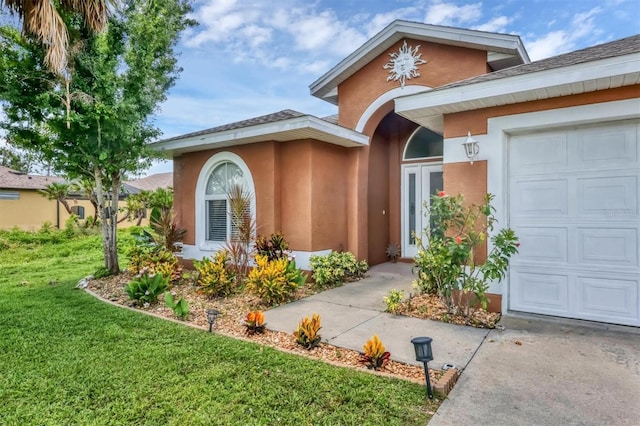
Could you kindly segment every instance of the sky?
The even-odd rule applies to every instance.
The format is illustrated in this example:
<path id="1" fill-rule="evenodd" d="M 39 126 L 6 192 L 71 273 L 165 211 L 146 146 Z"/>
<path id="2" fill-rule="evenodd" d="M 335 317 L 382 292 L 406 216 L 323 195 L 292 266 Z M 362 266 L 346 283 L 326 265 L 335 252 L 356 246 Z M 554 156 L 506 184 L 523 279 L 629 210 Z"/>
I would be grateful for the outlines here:
<path id="1" fill-rule="evenodd" d="M 196 0 L 192 17 L 199 22 L 198 26 L 184 33 L 177 48 L 182 74 L 155 116 L 155 123 L 166 138 L 287 109 L 291 109 L 321 117 L 338 113 L 335 106 L 310 95 L 308 86 L 395 19 L 520 35 L 532 61 L 640 33 L 640 0 L 332 0 Z M 172 170 L 171 161 L 153 166 L 144 175 Z"/>

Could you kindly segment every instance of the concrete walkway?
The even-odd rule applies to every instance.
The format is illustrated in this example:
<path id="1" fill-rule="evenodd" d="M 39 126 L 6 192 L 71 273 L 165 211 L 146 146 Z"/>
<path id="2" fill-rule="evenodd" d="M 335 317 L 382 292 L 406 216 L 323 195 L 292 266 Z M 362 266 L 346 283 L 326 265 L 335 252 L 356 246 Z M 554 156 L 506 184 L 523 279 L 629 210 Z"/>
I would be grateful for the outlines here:
<path id="1" fill-rule="evenodd" d="M 434 361 L 429 364 L 430 368 L 440 369 L 446 363 L 464 367 L 469 361 L 488 333 L 488 330 L 467 327 L 389 314 L 383 311 L 387 308 L 382 298 L 393 289 L 404 290 L 407 297 L 412 290 L 411 285 L 414 277 L 411 272 L 411 265 L 402 263 L 388 263 L 372 267 L 365 279 L 317 294 L 309 297 L 265 312 L 265 318 L 268 328 L 280 331 L 293 332 L 302 318 L 316 313 L 320 315 L 322 327 L 321 332 L 323 340 L 333 345 L 354 350 L 361 351 L 364 343 L 375 334 L 379 336 L 394 360 L 419 365 L 415 360 L 415 355 L 411 339 L 418 336 L 428 336 L 433 338 Z"/>
<path id="2" fill-rule="evenodd" d="M 416 336 L 428 336 L 433 338 L 434 361 L 428 366 L 440 369 L 445 362 L 465 368 L 456 386 L 430 422 L 430 426 L 501 425 L 640 425 L 640 329 L 589 324 L 588 328 L 579 322 L 507 317 L 503 319 L 504 331 L 479 329 L 392 315 L 383 312 L 386 306 L 381 298 L 392 289 L 404 289 L 407 296 L 411 289 L 412 277 L 409 264 L 380 264 L 370 269 L 368 278 L 265 312 L 267 327 L 291 333 L 302 317 L 317 313 L 321 315 L 323 339 L 334 345 L 360 351 L 366 339 L 377 333 L 395 360 L 416 364 L 410 339 Z"/>

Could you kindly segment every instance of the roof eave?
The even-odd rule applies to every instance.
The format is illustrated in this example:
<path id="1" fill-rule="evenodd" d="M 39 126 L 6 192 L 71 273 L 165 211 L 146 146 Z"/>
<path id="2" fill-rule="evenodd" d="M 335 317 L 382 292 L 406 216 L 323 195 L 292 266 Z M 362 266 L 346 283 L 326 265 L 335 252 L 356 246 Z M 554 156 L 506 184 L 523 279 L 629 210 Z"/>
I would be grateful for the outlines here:
<path id="1" fill-rule="evenodd" d="M 441 120 L 443 115 L 464 111 L 545 99 L 583 93 L 636 84 L 640 84 L 640 52 L 626 55 L 520 75 L 433 91 L 400 97 L 395 100 L 395 112 L 408 119 L 423 125 L 437 119 Z"/>
<path id="2" fill-rule="evenodd" d="M 150 145 L 155 150 L 169 153 L 174 157 L 185 153 L 269 141 L 276 141 L 280 142 L 304 139 L 311 139 L 346 147 L 366 146 L 369 142 L 368 136 L 309 115 L 235 129 L 207 134 L 155 142 Z"/>
<path id="3" fill-rule="evenodd" d="M 309 86 L 312 95 L 331 102 L 333 98 L 329 95 L 341 83 L 367 63 L 381 54 L 394 44 L 404 38 L 412 38 L 425 41 L 441 42 L 446 41 L 449 45 L 474 48 L 500 53 L 516 55 L 521 59 L 521 64 L 530 62 L 527 52 L 519 36 L 493 33 L 449 27 L 444 27 L 405 21 L 394 21 Z"/>

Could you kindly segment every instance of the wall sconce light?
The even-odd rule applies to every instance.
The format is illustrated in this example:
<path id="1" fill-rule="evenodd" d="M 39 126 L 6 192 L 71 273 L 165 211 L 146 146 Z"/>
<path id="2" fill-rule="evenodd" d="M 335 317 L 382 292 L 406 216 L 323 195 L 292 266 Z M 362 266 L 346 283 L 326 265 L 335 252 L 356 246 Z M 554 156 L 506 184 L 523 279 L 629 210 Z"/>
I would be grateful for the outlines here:
<path id="1" fill-rule="evenodd" d="M 479 148 L 478 141 L 471 136 L 470 132 L 468 132 L 468 136 L 464 143 L 462 144 L 465 150 L 466 155 L 469 159 L 472 166 L 475 159 L 479 153 Z"/>

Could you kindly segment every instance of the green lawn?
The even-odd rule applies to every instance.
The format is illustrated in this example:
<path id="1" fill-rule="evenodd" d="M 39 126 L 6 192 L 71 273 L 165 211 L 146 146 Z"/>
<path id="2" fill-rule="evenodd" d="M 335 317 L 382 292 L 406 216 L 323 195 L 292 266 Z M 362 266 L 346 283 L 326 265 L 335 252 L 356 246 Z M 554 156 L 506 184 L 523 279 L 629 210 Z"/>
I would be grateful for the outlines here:
<path id="1" fill-rule="evenodd" d="M 0 232 L 0 416 L 0 425 L 125 424 L 227 425 L 280 424 L 352 424 L 405 425 L 426 424 L 431 407 L 425 401 L 425 387 L 399 380 L 388 379 L 329 365 L 183 326 L 105 304 L 74 288 L 77 281 L 101 265 L 100 237 L 82 237 L 56 243 L 14 242 Z"/>

